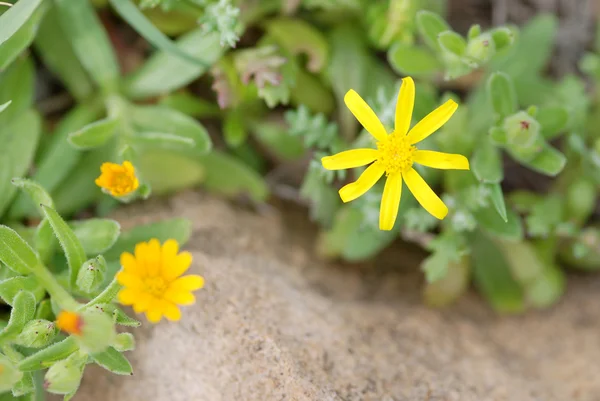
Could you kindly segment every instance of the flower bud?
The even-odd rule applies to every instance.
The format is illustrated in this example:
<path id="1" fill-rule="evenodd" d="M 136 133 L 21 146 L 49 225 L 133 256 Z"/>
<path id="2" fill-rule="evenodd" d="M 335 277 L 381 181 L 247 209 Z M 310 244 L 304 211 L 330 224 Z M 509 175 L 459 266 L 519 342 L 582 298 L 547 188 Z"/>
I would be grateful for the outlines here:
<path id="1" fill-rule="evenodd" d="M 91 259 L 84 263 L 79 271 L 76 282 L 77 287 L 85 293 L 90 293 L 98 289 L 104 281 L 107 267 L 105 259 L 100 255 L 94 259 Z"/>
<path id="2" fill-rule="evenodd" d="M 0 393 L 8 391 L 22 378 L 23 374 L 6 356 L 0 354 Z"/>
<path id="3" fill-rule="evenodd" d="M 116 350 L 121 352 L 133 350 L 135 347 L 135 339 L 131 333 L 121 333 L 116 336 L 115 341 L 112 345 Z"/>
<path id="4" fill-rule="evenodd" d="M 508 145 L 517 153 L 523 158 L 531 158 L 540 152 L 544 146 L 544 141 L 540 133 L 540 123 L 523 110 L 511 116 L 507 117 L 504 121 L 503 127 L 506 132 Z"/>
<path id="5" fill-rule="evenodd" d="M 56 394 L 69 394 L 75 392 L 79 387 L 87 358 L 87 355 L 76 352 L 68 357 L 53 364 L 48 370 L 45 377 L 44 387 L 48 392 Z"/>
<path id="6" fill-rule="evenodd" d="M 61 311 L 57 319 L 57 326 L 62 330 L 70 334 L 76 338 L 81 348 L 92 354 L 104 351 L 109 346 L 114 342 L 116 335 L 114 324 L 112 319 L 101 309 L 91 309 L 80 313 Z"/>
<path id="7" fill-rule="evenodd" d="M 56 334 L 56 328 L 54 323 L 43 319 L 36 319 L 28 322 L 20 334 L 17 339 L 18 344 L 25 347 L 36 348 L 40 348 L 49 344 L 54 338 Z"/>
<path id="8" fill-rule="evenodd" d="M 476 60 L 482 63 L 488 61 L 492 57 L 495 52 L 495 43 L 492 37 L 489 34 L 485 33 L 475 37 L 469 39 L 467 46 L 467 50 L 466 54 Z"/>

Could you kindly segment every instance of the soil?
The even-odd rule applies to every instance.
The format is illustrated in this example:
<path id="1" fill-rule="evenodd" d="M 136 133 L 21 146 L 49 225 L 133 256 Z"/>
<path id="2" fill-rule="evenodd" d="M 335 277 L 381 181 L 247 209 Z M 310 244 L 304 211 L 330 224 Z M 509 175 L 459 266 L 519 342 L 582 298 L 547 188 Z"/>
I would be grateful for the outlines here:
<path id="1" fill-rule="evenodd" d="M 434 310 L 423 306 L 419 289 L 422 276 L 417 267 L 421 252 L 406 246 L 396 246 L 372 263 L 356 266 L 324 263 L 313 258 L 314 229 L 305 220 L 304 214 L 289 208 L 261 215 L 235 207 L 223 200 L 188 191 L 168 200 L 155 200 L 121 210 L 116 217 L 125 227 L 180 215 L 193 220 L 193 235 L 186 247 L 195 256 L 192 271 L 206 277 L 207 286 L 198 292 L 198 303 L 185 309 L 181 323 L 146 324 L 135 331 L 138 347 L 128 354 L 136 371 L 133 377 L 119 377 L 89 365 L 76 401 L 215 401 L 272 400 L 409 401 L 487 401 L 514 400 L 571 401 L 597 400 L 600 393 L 600 336 L 600 304 L 597 300 L 600 276 L 570 277 L 567 295 L 552 309 L 516 317 L 497 317 L 475 293 L 468 294 L 449 310 Z"/>

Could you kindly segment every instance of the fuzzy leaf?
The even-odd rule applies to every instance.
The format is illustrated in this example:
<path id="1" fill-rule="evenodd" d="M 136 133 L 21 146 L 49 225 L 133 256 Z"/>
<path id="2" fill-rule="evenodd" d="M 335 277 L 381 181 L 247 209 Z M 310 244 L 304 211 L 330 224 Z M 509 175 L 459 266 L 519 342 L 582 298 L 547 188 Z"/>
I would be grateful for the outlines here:
<path id="1" fill-rule="evenodd" d="M 398 43 L 388 51 L 388 61 L 394 69 L 401 74 L 419 76 L 428 76 L 440 71 L 442 67 L 439 61 L 433 53 L 426 49 L 406 44 Z"/>
<path id="2" fill-rule="evenodd" d="M 485 234 L 479 233 L 471 236 L 471 249 L 473 273 L 474 280 L 477 286 L 488 300 L 494 309 L 501 313 L 518 313 L 523 311 L 524 307 L 524 295 L 521 288 L 511 275 L 511 269 L 502 250 L 495 245 Z"/>
<path id="3" fill-rule="evenodd" d="M 495 72 L 488 78 L 487 85 L 488 98 L 498 118 L 502 119 L 515 113 L 518 107 L 518 103 L 512 79 L 507 74 L 500 72 Z"/>
<path id="4" fill-rule="evenodd" d="M 0 261 L 1 261 L 12 270 L 20 274 L 29 274 L 33 268 L 35 268 L 39 262 L 35 253 L 33 250 L 15 231 L 8 227 L 0 225 Z"/>
<path id="5" fill-rule="evenodd" d="M 497 184 L 484 184 L 486 188 L 490 189 L 490 196 L 492 203 L 502 219 L 506 222 L 508 222 L 507 212 L 503 192 L 500 184 L 496 183 Z"/>
<path id="6" fill-rule="evenodd" d="M 53 200 L 43 187 L 34 181 L 26 179 L 19 178 L 15 178 L 10 182 L 17 187 L 22 189 L 31 199 L 36 205 L 44 204 L 54 208 Z M 40 211 L 42 212 L 41 206 Z"/>
<path id="7" fill-rule="evenodd" d="M 24 25 L 28 22 L 42 2 L 42 0 L 30 0 L 28 1 L 18 1 L 4 13 L 0 17 L 0 46 L 6 42 Z"/>
<path id="8" fill-rule="evenodd" d="M 86 260 L 86 255 L 81 243 L 73 231 L 69 226 L 55 210 L 43 204 L 42 206 L 45 216 L 49 221 L 56 236 L 65 254 L 69 268 L 69 283 L 72 288 L 75 284 L 76 278 L 81 267 Z"/>
<path id="9" fill-rule="evenodd" d="M 507 210 L 507 219 L 506 223 L 498 213 L 490 208 L 484 208 L 473 212 L 474 215 L 479 225 L 488 232 L 499 237 L 511 240 L 520 240 L 524 237 L 524 232 L 520 216 L 511 210 Z"/>
<path id="10" fill-rule="evenodd" d="M 438 36 L 438 43 L 441 48 L 449 53 L 462 58 L 466 51 L 467 44 L 464 38 L 456 32 L 450 30 L 442 32 Z"/>
<path id="11" fill-rule="evenodd" d="M 65 339 L 49 346 L 27 357 L 19 362 L 18 366 L 20 370 L 25 372 L 30 371 L 34 371 L 44 369 L 56 361 L 64 359 L 74 352 L 79 348 L 74 337 L 70 336 Z"/>
<path id="12" fill-rule="evenodd" d="M 69 134 L 68 139 L 69 143 L 78 149 L 83 150 L 95 148 L 103 145 L 114 136 L 116 129 L 120 122 L 120 119 L 111 118 L 107 118 L 88 124 L 78 131 L 73 133 Z"/>
<path id="13" fill-rule="evenodd" d="M 141 68 L 127 78 L 125 89 L 129 96 L 136 99 L 154 96 L 172 92 L 188 84 L 199 77 L 207 71 L 208 67 L 200 66 L 189 62 L 168 52 L 160 51 L 153 54 Z M 206 61 L 206 65 L 211 66 L 222 56 L 227 49 L 220 45 L 220 38 L 218 33 L 205 34 L 201 27 L 184 35 L 176 41 L 178 48 L 192 56 L 201 57 Z"/>
<path id="14" fill-rule="evenodd" d="M 417 13 L 416 20 L 417 28 L 421 36 L 429 47 L 434 50 L 439 50 L 440 48 L 438 40 L 438 37 L 442 32 L 452 30 L 448 24 L 440 15 L 430 11 L 422 10 Z"/>
<path id="15" fill-rule="evenodd" d="M 194 147 L 196 144 L 194 140 L 190 138 L 170 133 L 154 132 L 138 132 L 130 138 L 133 145 L 143 147 L 150 147 L 164 149 L 172 149 L 177 150 L 177 149 Z"/>
<path id="16" fill-rule="evenodd" d="M 137 327 L 141 326 L 142 323 L 139 321 L 130 317 L 124 312 L 120 309 L 119 308 L 115 308 L 114 312 L 113 310 L 113 315 L 114 323 L 120 325 L 130 327 Z"/>
<path id="17" fill-rule="evenodd" d="M 565 107 L 559 106 L 550 106 L 548 107 L 541 107 L 539 108 L 535 117 L 541 126 L 541 131 L 546 140 L 551 140 L 557 137 L 561 133 L 563 132 L 569 122 L 569 113 Z"/>
<path id="18" fill-rule="evenodd" d="M 118 63 L 108 36 L 93 6 L 89 1 L 71 0 L 55 0 L 54 3 L 57 8 L 60 22 L 63 30 L 70 40 L 74 51 L 82 65 L 99 86 L 109 92 L 116 90 L 120 73 Z"/>
<path id="19" fill-rule="evenodd" d="M 517 157 L 513 154 L 513 156 L 522 164 L 540 173 L 553 177 L 559 174 L 563 169 L 566 164 L 567 160 L 565 155 L 545 142 L 542 149 L 532 160 L 524 160 Z"/>
<path id="20" fill-rule="evenodd" d="M 80 242 L 86 255 L 90 256 L 102 254 L 112 247 L 120 236 L 120 225 L 116 220 L 93 218 L 85 220 L 70 222 L 69 224 L 77 238 Z"/>
<path id="21" fill-rule="evenodd" d="M 33 12 L 21 26 L 7 40 L 0 44 L 0 70 L 4 69 L 11 63 L 24 51 L 29 47 L 36 35 L 39 24 L 47 9 L 48 2 L 42 3 L 36 0 L 28 2 L 35 8 Z M 0 26 L 2 29 L 5 20 L 10 17 L 2 15 L 0 18 Z M 5 25 L 9 25 L 11 21 L 7 21 Z M 10 9 L 4 14 L 10 14 Z M 0 36 L 2 35 L 2 30 L 0 27 Z M 17 8 L 16 4 L 11 9 Z"/>
<path id="22" fill-rule="evenodd" d="M 91 358 L 99 365 L 105 369 L 113 373 L 120 375 L 133 375 L 133 370 L 131 365 L 129 362 L 122 354 L 112 347 L 109 347 L 107 350 L 102 352 L 91 355 Z"/>
<path id="23" fill-rule="evenodd" d="M 19 291 L 13 299 L 13 303 L 9 321 L 5 328 L 0 333 L 0 340 L 6 342 L 14 339 L 23 329 L 26 323 L 33 319 L 35 315 L 36 304 L 36 300 L 33 294 L 28 291 Z"/>
<path id="24" fill-rule="evenodd" d="M 198 186 L 204 178 L 206 173 L 205 170 L 198 160 L 187 155 L 177 152 L 153 148 L 146 148 L 140 156 L 138 162 L 138 166 L 140 173 L 145 179 L 154 193 L 159 194 L 172 193 L 187 188 Z"/>
<path id="25" fill-rule="evenodd" d="M 20 291 L 25 290 L 33 294 L 35 298 L 36 302 L 38 302 L 42 300 L 45 294 L 45 290 L 36 278 L 32 276 L 23 277 L 23 276 L 9 278 L 0 282 L 0 297 L 7 305 L 13 305 L 14 299 L 15 297 Z"/>
<path id="26" fill-rule="evenodd" d="M 489 183 L 500 183 L 503 179 L 503 173 L 504 175 L 500 150 L 488 140 L 484 139 L 475 151 L 471 161 L 471 167 L 474 174 L 480 182 Z"/>

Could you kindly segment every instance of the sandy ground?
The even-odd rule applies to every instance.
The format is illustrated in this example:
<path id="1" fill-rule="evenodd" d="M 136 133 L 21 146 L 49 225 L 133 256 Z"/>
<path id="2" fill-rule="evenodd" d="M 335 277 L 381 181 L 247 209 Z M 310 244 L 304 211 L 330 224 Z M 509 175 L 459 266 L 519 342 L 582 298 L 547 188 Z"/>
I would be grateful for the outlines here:
<path id="1" fill-rule="evenodd" d="M 568 292 L 560 304 L 550 310 L 509 318 L 496 317 L 476 294 L 468 294 L 453 308 L 442 311 L 429 309 L 421 304 L 419 285 L 422 278 L 415 265 L 420 253 L 399 247 L 366 266 L 325 265 L 311 257 L 314 231 L 294 213 L 259 215 L 233 207 L 224 201 L 189 191 L 169 200 L 147 202 L 121 211 L 117 217 L 126 226 L 173 216 L 185 216 L 193 221 L 194 233 L 187 247 L 195 256 L 193 271 L 204 275 L 208 285 L 199 293 L 197 304 L 185 310 L 183 321 L 136 329 L 138 348 L 129 355 L 136 371 L 133 377 L 119 377 L 89 366 L 76 401 L 190 401 L 295 400 L 398 401 L 402 400 L 521 401 L 600 400 L 600 321 L 599 276 L 570 277 Z"/>

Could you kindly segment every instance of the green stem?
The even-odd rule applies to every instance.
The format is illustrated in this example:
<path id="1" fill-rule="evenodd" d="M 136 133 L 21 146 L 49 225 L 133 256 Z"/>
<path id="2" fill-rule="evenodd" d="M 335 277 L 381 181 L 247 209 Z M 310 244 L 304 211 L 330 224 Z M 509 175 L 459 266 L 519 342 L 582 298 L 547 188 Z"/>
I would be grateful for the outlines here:
<path id="1" fill-rule="evenodd" d="M 68 310 L 74 310 L 78 309 L 80 305 L 59 283 L 56 279 L 44 265 L 38 264 L 32 271 L 32 272 L 57 304 L 58 304 L 61 309 Z"/>
<path id="2" fill-rule="evenodd" d="M 116 279 L 113 279 L 111 283 L 95 298 L 85 305 L 80 307 L 80 309 L 85 307 L 86 308 L 100 304 L 110 303 L 117 295 L 121 288 L 123 287 L 118 283 Z"/>

